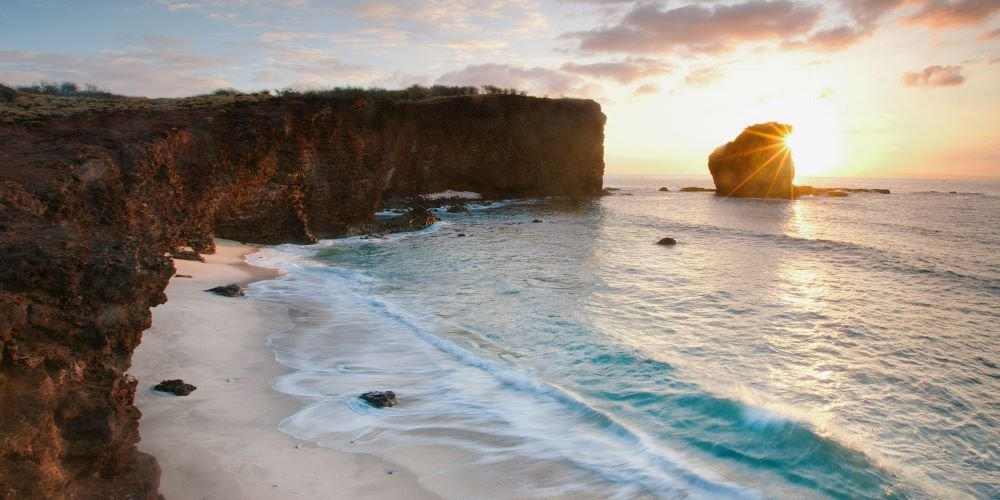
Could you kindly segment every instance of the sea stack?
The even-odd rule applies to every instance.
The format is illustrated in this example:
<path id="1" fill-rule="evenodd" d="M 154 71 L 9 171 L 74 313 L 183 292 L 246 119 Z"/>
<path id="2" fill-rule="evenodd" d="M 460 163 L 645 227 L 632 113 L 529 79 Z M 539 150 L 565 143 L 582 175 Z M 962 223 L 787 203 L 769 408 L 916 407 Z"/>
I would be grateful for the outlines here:
<path id="1" fill-rule="evenodd" d="M 794 163 L 790 152 L 783 139 L 793 131 L 792 125 L 770 122 L 749 126 L 734 140 L 715 149 L 708 159 L 708 166 L 716 187 L 716 194 L 722 196 L 761 198 L 792 198 L 794 191 L 792 182 L 795 176 Z"/>

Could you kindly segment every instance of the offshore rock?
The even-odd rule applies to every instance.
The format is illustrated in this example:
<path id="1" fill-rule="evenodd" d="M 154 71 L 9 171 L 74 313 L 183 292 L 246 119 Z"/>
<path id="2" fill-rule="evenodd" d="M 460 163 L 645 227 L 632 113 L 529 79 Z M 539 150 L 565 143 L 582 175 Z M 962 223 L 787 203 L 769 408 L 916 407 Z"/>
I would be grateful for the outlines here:
<path id="1" fill-rule="evenodd" d="M 709 156 L 708 166 L 716 187 L 716 194 L 721 196 L 763 198 L 782 198 L 789 199 L 794 197 L 793 182 L 795 175 L 794 163 L 790 151 L 785 145 L 784 138 L 792 132 L 792 126 L 773 122 L 749 126 L 734 140 L 718 148 Z"/>
<path id="2" fill-rule="evenodd" d="M 161 392 L 167 392 L 172 393 L 177 396 L 186 396 L 198 388 L 195 386 L 190 384 L 184 383 L 184 381 L 180 379 L 174 379 L 172 380 L 165 380 L 153 387 L 153 389 Z"/>
<path id="3" fill-rule="evenodd" d="M 705 188 L 701 187 L 683 187 L 678 191 L 687 193 L 694 192 L 715 192 L 716 189 Z"/>
<path id="4" fill-rule="evenodd" d="M 663 192 L 668 192 L 670 191 L 669 188 L 664 186 L 665 187 L 660 187 L 658 191 Z"/>
<path id="5" fill-rule="evenodd" d="M 364 393 L 359 396 L 359 399 L 376 408 L 391 407 L 396 406 L 398 403 L 395 393 L 392 391 L 373 391 Z"/>
<path id="6" fill-rule="evenodd" d="M 133 352 L 151 321 L 150 308 L 167 301 L 164 290 L 175 269 L 167 252 L 183 246 L 211 255 L 213 234 L 247 242 L 268 243 L 313 242 L 351 224 L 373 222 L 383 199 L 449 190 L 474 191 L 495 197 L 600 195 L 602 185 L 604 116 L 595 101 L 514 96 L 473 96 L 397 102 L 376 102 L 303 96 L 277 98 L 264 94 L 166 99 L 124 98 L 100 99 L 43 96 L 14 92 L 9 103 L 0 98 L 0 328 L 0 498 L 88 498 L 150 500 L 157 498 L 159 471 L 154 458 L 137 450 L 139 410 L 132 404 L 138 382 L 127 374 Z M 398 229 L 422 227 L 433 220 L 432 213 L 416 212 L 389 225 Z"/>
<path id="7" fill-rule="evenodd" d="M 848 196 L 848 193 L 867 193 L 890 194 L 890 189 L 868 188 L 845 188 L 841 187 L 825 188 L 819 188 L 806 185 L 804 186 L 794 186 L 794 193 L 796 197 L 807 196 L 817 196 L 840 197 Z"/>
<path id="8" fill-rule="evenodd" d="M 665 237 L 663 238 L 657 242 L 658 245 L 671 246 L 678 244 L 676 243 L 678 242 L 674 239 L 669 237 Z"/>

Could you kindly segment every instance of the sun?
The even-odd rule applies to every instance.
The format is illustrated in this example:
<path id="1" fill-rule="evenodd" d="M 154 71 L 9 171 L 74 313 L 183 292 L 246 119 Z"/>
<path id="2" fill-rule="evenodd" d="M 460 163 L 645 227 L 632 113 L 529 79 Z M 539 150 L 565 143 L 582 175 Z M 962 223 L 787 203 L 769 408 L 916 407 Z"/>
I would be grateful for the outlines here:
<path id="1" fill-rule="evenodd" d="M 791 153 L 795 164 L 796 178 L 832 175 L 840 165 L 841 157 L 841 146 L 839 126 L 836 113 L 830 104 L 821 101 L 799 102 L 787 120 L 795 129 L 783 139 Z"/>
<path id="2" fill-rule="evenodd" d="M 829 175 L 839 165 L 839 149 L 834 131 L 830 130 L 828 126 L 817 126 L 807 123 L 800 125 L 795 123 L 795 130 L 784 138 L 785 145 L 791 152 L 795 164 L 796 178 Z"/>

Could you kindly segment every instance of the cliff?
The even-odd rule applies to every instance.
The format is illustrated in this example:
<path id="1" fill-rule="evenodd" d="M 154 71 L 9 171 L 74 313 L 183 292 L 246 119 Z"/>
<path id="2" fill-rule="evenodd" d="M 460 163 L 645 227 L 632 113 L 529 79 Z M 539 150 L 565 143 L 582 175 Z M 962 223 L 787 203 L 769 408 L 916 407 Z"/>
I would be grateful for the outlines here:
<path id="1" fill-rule="evenodd" d="M 488 196 L 600 195 L 603 172 L 603 115 L 594 101 L 503 96 L 464 96 L 412 102 L 381 102 L 259 95 L 223 96 L 174 100 L 56 98 L 18 94 L 0 103 L 0 322 L 0 498 L 156 498 L 159 472 L 154 459 L 137 451 L 139 411 L 131 404 L 137 387 L 157 381 L 137 381 L 126 374 L 133 351 L 150 322 L 150 308 L 166 301 L 163 291 L 174 269 L 165 252 L 184 245 L 210 253 L 212 235 L 259 243 L 304 242 L 347 233 L 353 225 L 368 222 L 384 200 L 449 189 L 478 191 Z"/>
<path id="2" fill-rule="evenodd" d="M 792 182 L 795 176 L 795 169 L 791 154 L 784 141 L 784 137 L 791 133 L 792 126 L 771 122 L 747 127 L 737 138 L 718 148 L 709 156 L 708 166 L 716 187 L 716 193 L 721 196 L 764 198 L 792 198 L 794 194 Z"/>

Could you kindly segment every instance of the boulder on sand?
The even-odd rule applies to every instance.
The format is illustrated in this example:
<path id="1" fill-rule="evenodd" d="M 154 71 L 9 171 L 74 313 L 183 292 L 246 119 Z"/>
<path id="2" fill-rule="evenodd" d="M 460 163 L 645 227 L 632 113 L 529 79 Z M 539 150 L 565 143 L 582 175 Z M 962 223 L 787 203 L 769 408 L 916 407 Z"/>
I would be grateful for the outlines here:
<path id="1" fill-rule="evenodd" d="M 716 187 L 717 195 L 736 197 L 767 198 L 792 198 L 794 193 L 792 183 L 795 173 L 791 152 L 787 147 L 783 139 L 793 131 L 792 126 L 775 122 L 770 122 L 749 126 L 734 140 L 718 148 L 709 156 L 708 165 Z"/>
<path id="2" fill-rule="evenodd" d="M 236 297 L 243 296 L 245 291 L 243 287 L 236 284 L 229 284 L 229 285 L 213 287 L 204 291 L 209 292 L 222 296 L 229 297 Z"/>
<path id="3" fill-rule="evenodd" d="M 157 391 L 172 393 L 177 396 L 185 396 L 196 390 L 196 386 L 190 384 L 184 383 L 184 381 L 180 379 L 174 379 L 172 380 L 164 380 L 152 388 Z"/>

